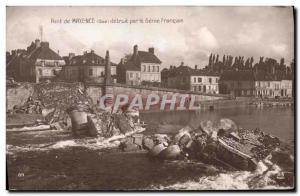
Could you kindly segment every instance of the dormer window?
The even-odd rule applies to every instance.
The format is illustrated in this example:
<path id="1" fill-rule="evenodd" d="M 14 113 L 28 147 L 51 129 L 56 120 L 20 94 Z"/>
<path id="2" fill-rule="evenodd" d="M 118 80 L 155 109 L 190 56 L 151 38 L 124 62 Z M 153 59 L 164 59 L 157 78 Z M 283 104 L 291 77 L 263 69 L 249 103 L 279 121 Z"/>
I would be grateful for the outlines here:
<path id="1" fill-rule="evenodd" d="M 86 59 L 83 59 L 83 64 L 87 63 L 86 62 Z"/>

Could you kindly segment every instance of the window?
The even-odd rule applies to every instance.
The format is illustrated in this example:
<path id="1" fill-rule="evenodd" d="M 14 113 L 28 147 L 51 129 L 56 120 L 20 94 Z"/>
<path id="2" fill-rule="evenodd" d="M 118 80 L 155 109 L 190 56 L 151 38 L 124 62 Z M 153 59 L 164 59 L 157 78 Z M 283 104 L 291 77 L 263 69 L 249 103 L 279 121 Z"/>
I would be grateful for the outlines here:
<path id="1" fill-rule="evenodd" d="M 199 86 L 199 90 L 201 93 L 202 90 L 202 86 Z"/>
<path id="2" fill-rule="evenodd" d="M 102 76 L 104 76 L 104 72 L 102 70 L 101 75 Z"/>
<path id="3" fill-rule="evenodd" d="M 200 77 L 198 77 L 198 82 L 201 83 L 202 82 L 202 78 Z"/>
<path id="4" fill-rule="evenodd" d="M 86 62 L 86 59 L 83 59 L 83 64 L 87 63 Z"/>
<path id="5" fill-rule="evenodd" d="M 130 78 L 133 78 L 133 73 L 130 73 Z"/>
<path id="6" fill-rule="evenodd" d="M 94 62 L 96 61 L 92 60 L 92 64 L 96 63 Z"/>
<path id="7" fill-rule="evenodd" d="M 217 84 L 218 82 L 218 78 L 217 77 L 215 81 L 216 81 Z"/>
<path id="8" fill-rule="evenodd" d="M 196 78 L 194 76 L 194 83 L 196 83 Z"/>
<path id="9" fill-rule="evenodd" d="M 138 78 L 139 77 L 137 72 L 136 74 L 136 78 Z"/>
<path id="10" fill-rule="evenodd" d="M 55 66 L 58 66 L 58 62 L 56 60 L 54 63 Z"/>
<path id="11" fill-rule="evenodd" d="M 148 72 L 150 72 L 150 68 L 151 69 L 149 64 L 148 68 Z"/>
<path id="12" fill-rule="evenodd" d="M 146 72 L 146 65 L 143 65 L 143 71 Z"/>
<path id="13" fill-rule="evenodd" d="M 209 78 L 209 83 L 212 83 L 212 78 Z"/>
<path id="14" fill-rule="evenodd" d="M 89 69 L 89 76 L 92 76 L 93 74 L 93 69 Z"/>
<path id="15" fill-rule="evenodd" d="M 159 66 L 157 66 L 157 72 L 159 72 Z"/>
<path id="16" fill-rule="evenodd" d="M 197 91 L 197 86 L 194 86 L 194 91 Z"/>
<path id="17" fill-rule="evenodd" d="M 155 66 L 152 66 L 152 72 L 155 72 Z"/>

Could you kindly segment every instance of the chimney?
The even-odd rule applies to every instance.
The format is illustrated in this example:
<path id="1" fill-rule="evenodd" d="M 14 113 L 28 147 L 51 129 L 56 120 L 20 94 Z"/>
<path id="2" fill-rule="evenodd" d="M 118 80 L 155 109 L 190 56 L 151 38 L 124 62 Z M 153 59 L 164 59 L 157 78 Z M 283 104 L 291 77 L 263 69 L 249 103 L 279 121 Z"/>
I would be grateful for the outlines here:
<path id="1" fill-rule="evenodd" d="M 152 47 L 148 49 L 148 52 L 152 54 L 154 54 L 154 48 Z"/>
<path id="2" fill-rule="evenodd" d="M 134 44 L 133 53 L 133 54 L 134 59 L 135 61 L 138 54 L 138 47 L 139 46 L 135 45 Z"/>
<path id="3" fill-rule="evenodd" d="M 39 39 L 37 39 L 36 38 L 35 43 L 36 48 L 37 48 L 41 46 L 41 43 Z"/>
<path id="4" fill-rule="evenodd" d="M 182 61 L 180 66 L 184 66 L 184 61 L 183 63 Z"/>
<path id="5" fill-rule="evenodd" d="M 107 49 L 105 59 L 105 82 L 106 86 L 107 84 L 111 84 L 111 70 L 110 61 L 109 52 Z"/>
<path id="6" fill-rule="evenodd" d="M 195 65 L 195 70 L 197 70 L 197 65 Z"/>
<path id="7" fill-rule="evenodd" d="M 59 55 L 59 50 L 57 50 L 57 54 Z"/>

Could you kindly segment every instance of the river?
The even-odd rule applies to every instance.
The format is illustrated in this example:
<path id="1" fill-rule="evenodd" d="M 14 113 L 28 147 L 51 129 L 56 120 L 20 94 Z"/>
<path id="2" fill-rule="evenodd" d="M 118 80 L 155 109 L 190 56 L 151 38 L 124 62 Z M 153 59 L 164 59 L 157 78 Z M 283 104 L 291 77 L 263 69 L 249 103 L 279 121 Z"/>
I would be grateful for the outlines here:
<path id="1" fill-rule="evenodd" d="M 7 155 L 9 185 L 11 189 L 24 190 L 31 190 L 35 189 L 42 190 L 179 190 L 206 190 L 259 189 L 279 189 L 286 188 L 273 183 L 269 178 L 256 178 L 262 168 L 258 168 L 256 172 L 252 173 L 244 171 L 229 171 L 217 166 L 207 165 L 197 161 L 166 161 L 152 160 L 147 157 L 145 153 L 125 153 L 112 150 L 106 150 L 102 148 L 96 149 L 88 144 L 78 146 L 71 140 L 69 136 L 63 136 L 65 133 L 59 133 L 64 137 L 64 141 L 60 142 L 52 148 L 34 148 L 34 145 L 27 145 L 34 140 L 42 143 L 46 143 L 53 140 L 52 135 L 58 137 L 56 133 L 45 132 L 40 134 L 26 133 L 7 133 L 8 157 Z M 252 107 L 237 107 L 237 108 L 214 110 L 216 111 L 198 112 L 193 111 L 187 112 L 142 113 L 140 118 L 148 124 L 158 126 L 158 130 L 149 130 L 144 134 L 151 134 L 155 132 L 174 134 L 182 127 L 189 124 L 193 125 L 198 123 L 202 120 L 211 120 L 216 122 L 221 118 L 229 118 L 235 121 L 239 127 L 250 129 L 259 128 L 264 131 L 268 132 L 277 136 L 284 141 L 293 143 L 294 135 L 294 113 L 292 109 L 288 108 L 269 108 L 259 109 Z"/>
<path id="2" fill-rule="evenodd" d="M 217 123 L 221 118 L 227 118 L 231 119 L 240 127 L 247 129 L 253 129 L 258 128 L 266 132 L 279 137 L 284 141 L 290 141 L 294 139 L 294 110 L 290 108 L 267 108 L 259 109 L 255 107 L 251 106 L 247 106 L 243 107 L 237 107 L 222 109 L 211 111 L 187 111 L 153 112 L 141 113 L 141 119 L 148 123 L 161 124 L 171 124 L 175 126 L 184 126 L 189 124 L 194 125 L 201 121 L 206 120 L 210 120 Z"/>

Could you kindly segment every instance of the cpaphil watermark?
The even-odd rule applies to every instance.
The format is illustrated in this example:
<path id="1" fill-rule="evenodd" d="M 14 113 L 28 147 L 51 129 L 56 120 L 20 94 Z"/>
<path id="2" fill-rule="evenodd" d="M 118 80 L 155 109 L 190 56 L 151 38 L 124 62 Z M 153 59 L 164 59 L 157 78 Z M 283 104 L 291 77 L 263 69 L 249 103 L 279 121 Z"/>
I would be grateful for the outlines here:
<path id="1" fill-rule="evenodd" d="M 99 108 L 107 111 L 116 112 L 125 108 L 129 110 L 137 110 L 141 111 L 154 110 L 166 111 L 183 110 L 196 110 L 200 109 L 199 100 L 196 100 L 196 95 L 182 94 L 171 94 L 173 95 L 167 94 L 162 95 L 156 94 L 150 94 L 146 96 L 139 94 L 132 95 L 124 94 L 112 95 L 114 94 L 107 94 L 103 96 L 98 100 L 98 106 Z"/>

